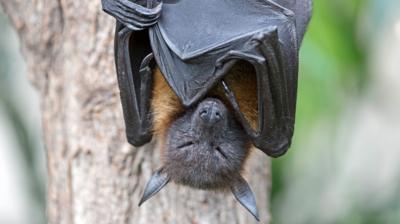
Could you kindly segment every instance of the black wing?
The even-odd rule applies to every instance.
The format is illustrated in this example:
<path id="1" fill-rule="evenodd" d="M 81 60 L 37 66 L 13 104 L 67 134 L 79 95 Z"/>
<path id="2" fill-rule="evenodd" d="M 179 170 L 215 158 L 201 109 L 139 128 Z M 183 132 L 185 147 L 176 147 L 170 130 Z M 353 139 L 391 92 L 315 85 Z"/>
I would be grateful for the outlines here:
<path id="1" fill-rule="evenodd" d="M 151 123 L 150 102 L 152 87 L 152 73 L 151 64 L 153 56 L 147 36 L 148 36 L 148 31 L 140 31 L 135 33 L 135 38 L 132 38 L 132 30 L 117 21 L 115 44 L 115 58 L 121 102 L 125 121 L 125 125 L 128 142 L 135 146 L 140 146 L 150 141 L 152 136 L 151 131 L 152 124 Z M 132 48 L 139 45 L 142 47 L 133 50 Z"/>
<path id="2" fill-rule="evenodd" d="M 283 155 L 289 148 L 293 134 L 294 128 L 297 93 L 298 65 L 298 51 L 311 15 L 312 5 L 312 0 L 304 0 L 292 1 L 278 0 L 277 2 L 288 8 L 293 10 L 295 14 L 295 26 L 288 26 L 274 27 L 254 35 L 247 45 L 246 49 L 239 51 L 230 51 L 222 60 L 228 61 L 234 59 L 242 59 L 251 63 L 256 70 L 258 81 L 259 115 L 258 130 L 253 130 L 242 114 L 233 92 L 229 88 L 225 82 L 222 82 L 224 88 L 227 96 L 233 106 L 238 113 L 237 114 L 246 131 L 252 139 L 254 144 L 264 152 L 273 157 L 277 157 Z"/>
<path id="3" fill-rule="evenodd" d="M 191 106 L 207 94 L 211 88 L 222 81 L 229 99 L 237 111 L 238 116 L 256 146 L 269 155 L 274 157 L 282 155 L 288 148 L 293 134 L 296 100 L 298 64 L 298 50 L 311 14 L 311 0 L 241 0 L 219 1 L 210 0 L 194 1 L 176 1 L 164 6 L 161 14 L 162 1 L 139 1 L 119 0 L 103 0 L 103 8 L 123 24 L 118 24 L 116 46 L 117 70 L 128 138 L 133 145 L 143 144 L 151 139 L 150 129 L 149 104 L 151 80 L 149 63 L 153 52 L 157 63 L 169 84 L 185 106 Z M 246 60 L 254 66 L 258 76 L 259 118 L 259 130 L 253 130 L 242 115 L 233 94 L 222 80 L 225 74 L 239 60 Z M 138 31 L 148 27 L 149 41 L 147 35 L 147 31 Z M 149 10 L 143 10 L 143 6 L 147 6 Z"/>

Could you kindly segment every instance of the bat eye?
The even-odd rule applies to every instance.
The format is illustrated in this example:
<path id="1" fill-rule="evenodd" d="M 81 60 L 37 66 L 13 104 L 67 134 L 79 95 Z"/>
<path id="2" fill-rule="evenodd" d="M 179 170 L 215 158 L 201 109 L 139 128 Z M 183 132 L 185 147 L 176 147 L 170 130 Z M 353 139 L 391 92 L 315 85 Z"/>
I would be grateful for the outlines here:
<path id="1" fill-rule="evenodd" d="M 180 149 L 190 146 L 194 145 L 194 142 L 193 141 L 189 141 L 187 142 L 186 142 L 178 146 L 177 148 Z"/>
<path id="2" fill-rule="evenodd" d="M 222 156 L 223 157 L 226 159 L 228 159 L 228 158 L 222 149 L 218 146 L 217 147 L 216 145 L 215 150 L 219 152 Z"/>

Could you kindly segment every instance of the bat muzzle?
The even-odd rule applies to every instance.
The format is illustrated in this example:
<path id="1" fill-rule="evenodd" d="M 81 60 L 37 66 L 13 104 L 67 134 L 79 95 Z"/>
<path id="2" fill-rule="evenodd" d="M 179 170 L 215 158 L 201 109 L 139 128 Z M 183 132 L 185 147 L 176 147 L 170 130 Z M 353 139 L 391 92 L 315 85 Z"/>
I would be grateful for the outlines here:
<path id="1" fill-rule="evenodd" d="M 213 128 L 218 128 L 219 125 L 221 129 L 222 124 L 223 125 L 227 123 L 223 121 L 227 120 L 227 110 L 225 106 L 220 100 L 214 98 L 205 99 L 205 100 L 199 104 L 193 116 L 195 125 L 197 125 L 201 128 L 206 128 L 204 129 Z"/>

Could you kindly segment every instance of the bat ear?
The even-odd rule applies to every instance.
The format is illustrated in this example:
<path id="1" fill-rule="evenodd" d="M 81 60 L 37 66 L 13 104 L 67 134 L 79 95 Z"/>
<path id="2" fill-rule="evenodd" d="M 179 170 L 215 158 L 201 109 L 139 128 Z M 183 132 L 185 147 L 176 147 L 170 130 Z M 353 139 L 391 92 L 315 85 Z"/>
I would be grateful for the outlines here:
<path id="1" fill-rule="evenodd" d="M 247 182 L 246 181 L 243 177 L 239 176 L 232 186 L 231 185 L 231 190 L 235 197 L 240 203 L 243 206 L 254 216 L 257 221 L 260 221 L 256 203 L 254 195 Z"/>
<path id="2" fill-rule="evenodd" d="M 139 207 L 140 206 L 146 201 L 160 191 L 163 187 L 167 185 L 170 179 L 166 173 L 162 172 L 162 169 L 160 169 L 153 174 L 146 186 L 142 197 L 139 203 Z"/>

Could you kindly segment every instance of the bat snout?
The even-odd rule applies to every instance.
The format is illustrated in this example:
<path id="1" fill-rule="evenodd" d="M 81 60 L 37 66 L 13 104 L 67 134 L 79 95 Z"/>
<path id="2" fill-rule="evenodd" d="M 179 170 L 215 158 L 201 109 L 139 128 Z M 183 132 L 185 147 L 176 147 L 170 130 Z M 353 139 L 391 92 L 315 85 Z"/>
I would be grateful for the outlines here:
<path id="1" fill-rule="evenodd" d="M 207 99 L 206 99 L 198 105 L 196 112 L 194 115 L 196 120 L 199 124 L 200 125 L 208 127 L 216 127 L 218 123 L 220 123 L 227 118 L 227 110 L 225 106 L 222 102 L 217 99 L 211 98 Z"/>

